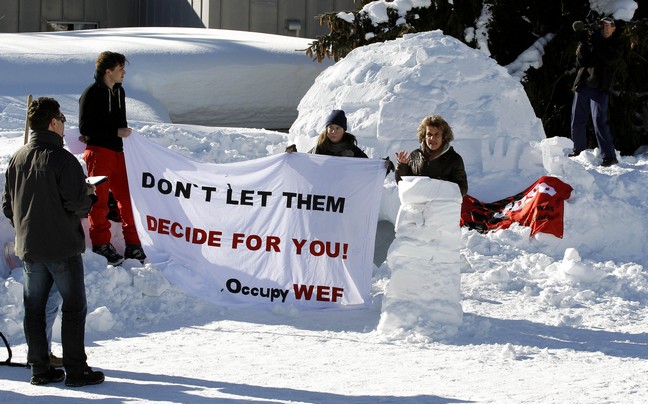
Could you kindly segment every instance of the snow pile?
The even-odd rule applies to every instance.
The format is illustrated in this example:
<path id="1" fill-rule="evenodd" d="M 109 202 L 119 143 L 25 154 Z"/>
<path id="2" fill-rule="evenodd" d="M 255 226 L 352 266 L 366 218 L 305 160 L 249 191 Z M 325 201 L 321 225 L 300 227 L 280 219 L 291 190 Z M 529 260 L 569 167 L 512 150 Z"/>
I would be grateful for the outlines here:
<path id="1" fill-rule="evenodd" d="M 568 248 L 576 248 L 582 255 L 604 260 L 609 257 L 622 261 L 647 262 L 643 250 L 648 241 L 648 234 L 645 230 L 648 226 L 648 218 L 642 213 L 644 209 L 639 199 L 627 188 L 642 187 L 648 182 L 644 165 L 635 157 L 617 157 L 626 161 L 629 166 L 621 165 L 606 169 L 599 168 L 601 158 L 599 149 L 586 151 L 573 160 L 564 155 L 574 147 L 570 139 L 559 137 L 542 140 L 540 146 L 543 156 L 544 166 L 548 174 L 560 178 L 575 190 L 565 205 L 564 222 L 565 233 L 562 240 L 542 236 L 538 237 L 542 249 L 558 257 Z"/>
<path id="2" fill-rule="evenodd" d="M 401 207 L 396 224 L 396 238 L 388 251 L 387 264 L 391 271 L 390 282 L 385 293 L 378 331 L 397 337 L 420 335 L 442 340 L 455 336 L 462 321 L 460 270 L 462 261 L 460 257 L 461 229 L 457 226 L 461 211 L 462 197 L 456 184 L 423 177 L 404 177 L 399 187 Z"/>

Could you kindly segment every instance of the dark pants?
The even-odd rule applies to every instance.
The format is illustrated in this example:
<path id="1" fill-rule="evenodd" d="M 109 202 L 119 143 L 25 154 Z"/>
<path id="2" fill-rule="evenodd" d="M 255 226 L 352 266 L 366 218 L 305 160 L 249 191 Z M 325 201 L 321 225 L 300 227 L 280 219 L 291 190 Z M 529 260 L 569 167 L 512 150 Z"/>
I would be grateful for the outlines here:
<path id="1" fill-rule="evenodd" d="M 616 158 L 616 156 L 608 121 L 608 101 L 609 97 L 607 92 L 594 88 L 583 86 L 577 89 L 574 95 L 572 107 L 571 128 L 571 135 L 574 145 L 574 151 L 579 152 L 587 149 L 586 130 L 590 114 L 591 114 L 597 142 L 603 158 Z"/>
<path id="2" fill-rule="evenodd" d="M 62 329 L 61 334 L 63 350 L 63 363 L 67 373 L 79 373 L 87 368 L 84 337 L 87 306 L 85 290 L 83 261 L 80 254 L 72 257 L 58 261 L 43 263 L 33 263 L 25 262 L 24 271 L 24 305 L 25 309 L 24 328 L 28 349 L 27 360 L 31 367 L 33 375 L 45 372 L 50 368 L 48 346 L 46 332 L 46 322 L 45 309 L 52 284 L 56 284 L 62 299 Z"/>

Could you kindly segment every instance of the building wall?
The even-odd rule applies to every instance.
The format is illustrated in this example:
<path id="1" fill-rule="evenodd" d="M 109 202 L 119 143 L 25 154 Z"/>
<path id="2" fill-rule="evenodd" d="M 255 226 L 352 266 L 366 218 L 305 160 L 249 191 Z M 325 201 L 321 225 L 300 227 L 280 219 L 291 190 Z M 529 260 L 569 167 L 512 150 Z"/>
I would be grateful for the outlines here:
<path id="1" fill-rule="evenodd" d="M 316 16 L 325 12 L 354 10 L 357 6 L 353 0 L 0 0 L 0 32 L 36 32 L 52 30 L 48 23 L 53 21 L 69 23 L 69 29 L 90 28 L 95 24 L 99 28 L 150 26 L 204 27 L 208 28 L 240 30 L 311 38 L 328 33 L 328 28 L 320 26 Z"/>
<path id="2" fill-rule="evenodd" d="M 0 0 L 0 32 L 39 32 L 48 30 L 48 22 L 55 21 L 73 23 L 96 23 L 99 28 L 138 26 L 140 18 L 140 2 L 129 0 Z"/>
<path id="3" fill-rule="evenodd" d="M 183 27 L 206 27 L 202 19 L 203 0 L 139 0 L 141 13 L 141 17 L 139 21 L 139 26 Z"/>
<path id="4" fill-rule="evenodd" d="M 232 29 L 311 38 L 328 33 L 328 28 L 320 26 L 316 16 L 332 11 L 349 11 L 357 9 L 353 0 L 203 0 L 203 21 L 208 28 Z M 289 29 L 288 22 L 297 23 L 301 26 L 300 30 Z"/>

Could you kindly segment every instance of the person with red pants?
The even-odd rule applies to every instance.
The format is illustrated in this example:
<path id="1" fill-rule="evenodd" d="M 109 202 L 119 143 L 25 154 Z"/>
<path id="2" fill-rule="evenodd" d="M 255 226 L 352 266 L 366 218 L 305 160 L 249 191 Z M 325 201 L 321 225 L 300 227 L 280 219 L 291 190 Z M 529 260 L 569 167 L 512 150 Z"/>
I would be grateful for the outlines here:
<path id="1" fill-rule="evenodd" d="M 85 89 L 79 100 L 79 130 L 87 145 L 84 156 L 89 176 L 107 176 L 108 179 L 104 185 L 97 186 L 96 194 L 98 199 L 89 213 L 89 232 L 94 252 L 105 257 L 110 265 L 119 265 L 126 259 L 136 259 L 143 263 L 146 256 L 142 248 L 136 229 L 132 212 L 122 140 L 132 134 L 126 119 L 125 92 L 122 85 L 126 71 L 125 66 L 127 59 L 123 54 L 104 50 L 96 59 L 95 81 Z M 117 202 L 122 221 L 122 230 L 126 246 L 123 256 L 117 252 L 111 242 L 111 225 L 107 217 L 109 210 L 108 204 L 109 190 Z"/>

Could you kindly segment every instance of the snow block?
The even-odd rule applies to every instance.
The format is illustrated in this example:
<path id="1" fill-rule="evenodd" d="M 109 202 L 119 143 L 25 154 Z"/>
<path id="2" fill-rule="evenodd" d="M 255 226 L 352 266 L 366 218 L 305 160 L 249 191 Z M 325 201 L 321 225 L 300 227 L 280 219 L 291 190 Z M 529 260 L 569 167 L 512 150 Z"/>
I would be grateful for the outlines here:
<path id="1" fill-rule="evenodd" d="M 448 221 L 448 217 L 457 216 L 461 211 L 461 202 L 457 203 L 452 200 L 430 210 L 429 206 L 423 203 L 419 203 L 408 205 L 399 210 L 395 227 L 397 231 L 404 226 L 411 225 L 433 227 L 438 227 L 446 224 L 459 226 L 459 219 L 456 222 Z"/>
<path id="2" fill-rule="evenodd" d="M 431 265 L 441 263 L 445 263 L 456 264 L 461 263 L 457 248 L 453 248 L 461 242 L 461 237 L 453 237 L 454 244 L 450 243 L 446 240 L 434 240 L 430 242 L 420 241 L 404 237 L 399 237 L 397 234 L 389 249 L 387 259 L 389 263 L 396 263 L 399 257 L 403 257 L 421 262 L 421 265 Z"/>
<path id="3" fill-rule="evenodd" d="M 457 334 L 459 326 L 462 324 L 462 307 L 458 304 L 449 304 L 446 302 L 428 307 L 428 302 L 400 301 L 393 300 L 385 304 L 378 328 L 383 333 L 388 334 L 395 338 L 401 337 L 406 338 L 408 332 L 412 332 L 426 336 L 434 340 L 443 340 Z"/>
<path id="4" fill-rule="evenodd" d="M 461 231 L 458 224 L 462 197 L 456 184 L 423 177 L 409 177 L 407 181 L 402 181 L 398 184 L 401 206 L 398 215 L 395 238 L 389 249 L 386 261 L 391 273 L 383 301 L 378 331 L 390 335 L 395 338 L 413 333 L 439 340 L 454 336 L 462 322 L 460 271 L 462 263 L 460 255 L 461 243 Z"/>
<path id="5" fill-rule="evenodd" d="M 459 188 L 457 184 L 451 182 L 434 179 L 428 177 L 414 176 L 404 176 L 398 185 L 399 195 L 402 204 L 409 204 L 426 203 L 433 199 L 440 201 L 446 200 L 449 201 L 455 201 L 458 199 L 461 204 L 461 196 Z"/>
<path id="6" fill-rule="evenodd" d="M 414 268 L 410 271 L 398 271 L 392 275 L 389 286 L 389 290 L 387 294 L 389 298 L 406 299 L 414 299 L 418 301 L 434 302 L 446 302 L 450 304 L 457 303 L 460 299 L 460 277 L 453 274 L 453 266 L 446 264 L 439 264 L 430 266 L 422 270 L 418 270 Z"/>
<path id="7" fill-rule="evenodd" d="M 437 244 L 449 244 L 451 247 L 460 242 L 461 238 L 457 233 L 457 229 L 459 226 L 457 223 L 453 224 L 445 222 L 436 227 L 429 227 L 424 233 L 417 227 L 411 227 L 400 228 L 396 233 L 396 238 L 409 238 L 425 242 L 437 241 Z"/>

